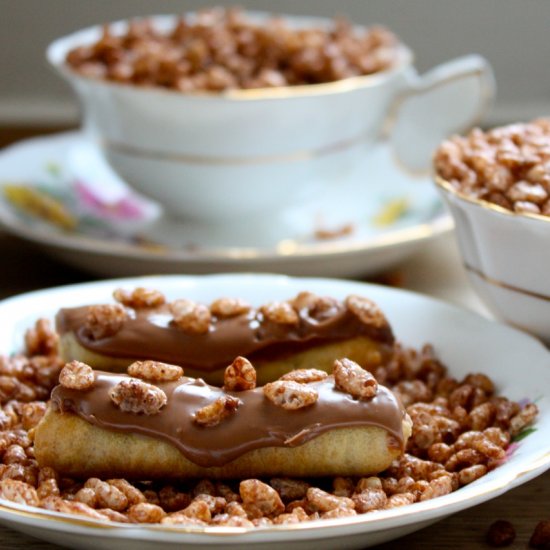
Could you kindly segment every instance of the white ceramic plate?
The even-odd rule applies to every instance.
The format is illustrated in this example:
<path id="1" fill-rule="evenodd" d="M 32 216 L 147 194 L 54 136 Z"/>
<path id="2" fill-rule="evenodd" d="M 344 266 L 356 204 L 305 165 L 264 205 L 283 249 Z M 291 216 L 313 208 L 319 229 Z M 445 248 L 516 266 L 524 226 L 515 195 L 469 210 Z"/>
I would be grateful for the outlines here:
<path id="1" fill-rule="evenodd" d="M 38 244 L 47 251 L 74 265 L 102 275 L 114 276 L 156 273 L 195 273 L 237 271 L 268 271 L 295 275 L 362 276 L 381 271 L 404 259 L 426 242 L 450 230 L 452 223 L 429 177 L 411 178 L 395 165 L 388 147 L 381 145 L 349 179 L 335 182 L 330 190 L 286 211 L 277 218 L 266 219 L 262 225 L 252 227 L 243 219 L 232 225 L 198 225 L 170 219 L 157 204 L 138 196 L 104 163 L 96 148 L 79 133 L 67 133 L 23 142 L 0 152 L 0 222 L 8 231 Z M 45 201 L 58 211 L 47 221 L 36 215 L 29 215 L 29 204 L 35 204 L 43 214 Z M 335 238 L 319 239 L 318 230 L 343 234 Z M 68 229 L 60 227 L 64 222 L 73 226 Z"/>
<path id="2" fill-rule="evenodd" d="M 477 481 L 451 494 L 433 500 L 396 509 L 348 518 L 253 530 L 236 528 L 170 529 L 163 526 L 151 527 L 105 524 L 16 505 L 0 499 L 0 522 L 36 537 L 76 548 L 117 548 L 121 549 L 239 547 L 245 545 L 251 548 L 273 544 L 293 548 L 363 548 L 402 536 L 459 511 L 495 497 L 538 475 L 550 467 L 550 395 L 542 393 L 550 384 L 550 354 L 538 341 L 516 330 L 438 301 L 408 292 L 374 285 L 325 279 L 300 279 L 273 275 L 237 274 L 199 277 L 172 276 L 124 279 L 63 287 L 26 294 L 0 303 L 0 353 L 10 353 L 19 349 L 25 329 L 39 316 L 53 316 L 59 307 L 109 301 L 114 288 L 142 286 L 162 289 L 169 298 L 186 296 L 206 303 L 220 296 L 239 296 L 257 305 L 269 300 L 287 299 L 303 289 L 342 298 L 351 293 L 365 294 L 375 300 L 385 311 L 399 339 L 407 345 L 418 346 L 429 341 L 455 377 L 459 378 L 472 371 L 484 371 L 495 381 L 499 392 L 513 400 L 535 399 L 541 411 L 534 431 L 521 441 L 506 463 Z"/>

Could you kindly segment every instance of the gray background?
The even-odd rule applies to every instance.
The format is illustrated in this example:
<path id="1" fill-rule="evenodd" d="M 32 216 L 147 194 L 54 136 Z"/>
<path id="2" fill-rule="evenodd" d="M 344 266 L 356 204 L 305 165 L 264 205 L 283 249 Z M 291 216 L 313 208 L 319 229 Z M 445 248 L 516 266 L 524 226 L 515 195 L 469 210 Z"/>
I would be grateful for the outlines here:
<path id="1" fill-rule="evenodd" d="M 243 0 L 238 4 L 248 8 L 275 12 L 331 16 L 344 13 L 357 23 L 383 23 L 393 30 L 415 51 L 418 68 L 422 71 L 453 57 L 473 52 L 480 53 L 489 59 L 496 73 L 498 88 L 498 101 L 489 118 L 489 124 L 522 119 L 550 113 L 550 0 L 278 0 Z M 57 37 L 84 26 L 130 16 L 158 13 L 178 13 L 210 5 L 216 1 L 186 0 L 0 0 L 0 123 L 70 123 L 77 119 L 77 106 L 71 91 L 49 68 L 44 61 L 43 52 L 47 44 Z M 218 0 L 217 5 L 231 6 L 237 2 Z"/>

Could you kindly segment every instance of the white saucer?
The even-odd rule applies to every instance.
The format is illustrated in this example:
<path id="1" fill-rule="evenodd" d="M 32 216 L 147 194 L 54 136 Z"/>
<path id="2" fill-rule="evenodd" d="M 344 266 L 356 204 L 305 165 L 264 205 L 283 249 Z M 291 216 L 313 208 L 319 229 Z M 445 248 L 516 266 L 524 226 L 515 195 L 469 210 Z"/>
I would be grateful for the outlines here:
<path id="1" fill-rule="evenodd" d="M 388 148 L 381 145 L 349 179 L 340 182 L 327 193 L 253 226 L 245 220 L 237 220 L 234 225 L 202 226 L 171 219 L 153 202 L 137 195 L 103 162 L 96 149 L 79 132 L 33 139 L 10 147 L 0 153 L 0 223 L 10 232 L 39 244 L 47 251 L 72 264 L 102 275 L 130 275 L 150 273 L 200 273 L 218 271 L 267 271 L 301 275 L 356 276 L 368 275 L 387 268 L 403 259 L 428 240 L 447 231 L 453 226 L 429 178 L 410 178 L 393 163 Z M 44 221 L 44 206 L 52 213 L 55 220 Z"/>

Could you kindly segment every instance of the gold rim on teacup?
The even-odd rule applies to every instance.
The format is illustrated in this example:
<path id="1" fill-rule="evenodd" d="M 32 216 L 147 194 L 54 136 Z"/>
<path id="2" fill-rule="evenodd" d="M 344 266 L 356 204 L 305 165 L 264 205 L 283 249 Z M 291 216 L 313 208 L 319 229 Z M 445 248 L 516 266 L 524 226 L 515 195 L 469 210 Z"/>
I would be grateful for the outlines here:
<path id="1" fill-rule="evenodd" d="M 60 71 L 68 74 L 72 77 L 110 87 L 126 89 L 131 88 L 156 93 L 179 96 L 183 96 L 187 98 L 244 101 L 281 99 L 335 94 L 360 89 L 377 85 L 383 80 L 402 70 L 404 66 L 414 63 L 414 54 L 406 47 L 401 44 L 398 63 L 386 70 L 366 75 L 355 76 L 324 83 L 244 89 L 232 89 L 220 92 L 210 91 L 202 91 L 184 92 L 158 86 L 137 86 L 131 83 L 114 82 L 100 77 L 86 76 L 71 68 L 65 63 L 58 63 L 50 59 L 53 65 Z"/>

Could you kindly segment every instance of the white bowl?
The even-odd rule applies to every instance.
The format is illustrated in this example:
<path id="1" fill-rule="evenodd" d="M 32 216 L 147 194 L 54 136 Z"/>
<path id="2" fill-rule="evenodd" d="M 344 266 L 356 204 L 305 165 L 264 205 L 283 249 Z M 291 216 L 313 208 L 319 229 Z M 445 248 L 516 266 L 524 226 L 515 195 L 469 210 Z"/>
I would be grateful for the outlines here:
<path id="1" fill-rule="evenodd" d="M 160 88 L 146 88 L 82 76 L 65 64 L 66 54 L 75 47 L 94 43 L 101 37 L 102 27 L 96 26 L 73 33 L 52 43 L 47 50 L 47 59 L 74 88 L 82 103 L 84 128 L 101 149 L 114 169 L 135 188 L 158 201 L 177 216 L 203 223 L 247 223 L 252 219 L 273 223 L 278 212 L 289 206 L 318 196 L 327 186 L 336 185 L 351 174 L 361 158 L 381 138 L 383 127 L 390 117 L 394 123 L 395 142 L 401 159 L 427 168 L 431 151 L 448 134 L 476 123 L 494 94 L 492 72 L 487 62 L 478 56 L 470 56 L 444 64 L 421 79 L 413 70 L 411 51 L 404 46 L 399 49 L 399 62 L 390 70 L 370 75 L 315 85 L 231 91 L 224 93 L 187 94 Z M 327 19 L 286 16 L 289 26 L 327 26 Z M 156 16 L 151 19 L 158 30 L 173 28 L 176 16 Z M 123 34 L 127 27 L 127 20 L 112 24 L 112 33 Z M 417 105 L 413 97 L 425 93 L 429 100 Z M 256 13 L 251 18 L 260 21 L 268 16 Z M 434 117 L 433 108 L 442 115 Z"/>
<path id="2" fill-rule="evenodd" d="M 550 256 L 547 251 L 550 240 L 550 217 L 532 214 L 515 213 L 490 202 L 472 198 L 458 191 L 448 182 L 437 176 L 435 180 L 453 216 L 464 267 L 474 288 L 490 310 L 499 318 L 533 334 L 550 344 Z"/>

